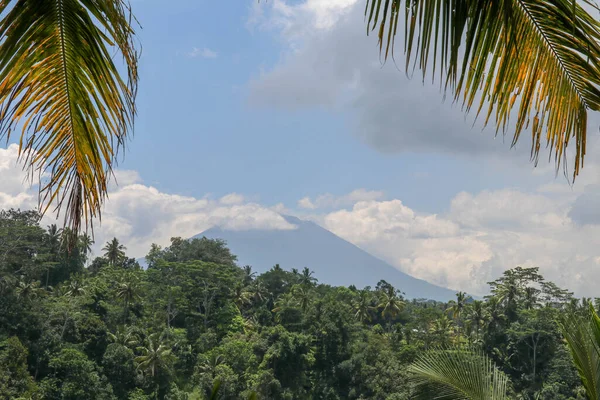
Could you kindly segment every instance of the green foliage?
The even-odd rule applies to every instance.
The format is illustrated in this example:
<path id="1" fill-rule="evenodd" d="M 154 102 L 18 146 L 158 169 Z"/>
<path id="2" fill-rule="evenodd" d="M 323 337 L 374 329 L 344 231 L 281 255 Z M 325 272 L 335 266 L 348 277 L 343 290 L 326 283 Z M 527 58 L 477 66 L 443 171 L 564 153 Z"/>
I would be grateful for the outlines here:
<path id="1" fill-rule="evenodd" d="M 0 399 L 4 400 L 8 400 L 21 397 L 34 397 L 37 392 L 37 388 L 33 379 L 27 369 L 27 361 L 28 351 L 23 345 L 17 337 L 11 337 L 0 344 Z"/>
<path id="2" fill-rule="evenodd" d="M 561 337 L 561 325 L 579 364 L 595 355 L 594 329 L 588 304 L 572 298 L 570 293 L 543 279 L 534 268 L 514 268 L 490 284 L 492 293 L 483 300 L 472 300 L 464 292 L 448 303 L 404 299 L 400 290 L 381 280 L 376 288 L 334 287 L 319 284 L 310 269 L 286 271 L 278 265 L 259 275 L 249 267 L 239 268 L 223 242 L 204 238 L 187 241 L 175 238 L 167 249 L 151 248 L 149 270 L 143 270 L 127 256 L 125 247 L 116 240 L 110 241 L 105 256 L 94 259 L 86 269 L 89 239 L 52 226 L 45 230 L 37 225 L 37 213 L 12 211 L 0 213 L 0 247 L 7 255 L 0 262 L 0 398 L 179 400 L 222 399 L 411 399 L 432 389 L 432 385 L 413 380 L 418 365 L 423 378 L 441 380 L 448 367 L 460 363 L 457 387 L 478 368 L 488 374 L 479 380 L 495 386 L 493 374 L 512 381 L 510 396 L 524 398 L 579 399 L 597 376 L 579 365 L 584 385 Z M 445 353 L 431 348 L 478 348 L 474 357 L 461 350 Z M 477 396 L 488 395 L 467 382 Z M 435 354 L 447 356 L 435 364 Z M 585 321 L 565 319 L 565 314 Z"/>
<path id="3" fill-rule="evenodd" d="M 450 400 L 455 399 L 486 400 L 507 399 L 507 393 L 509 382 L 508 377 L 500 370 L 494 364 L 483 352 L 467 349 L 448 350 L 439 349 L 430 350 L 421 356 L 408 368 L 413 375 L 413 379 L 417 384 L 419 396 L 429 398 L 433 397 Z"/>
<path id="4" fill-rule="evenodd" d="M 474 106 L 478 117 L 483 110 L 485 126 L 493 117 L 497 131 L 514 131 L 513 144 L 517 142 L 524 130 L 531 129 L 531 158 L 537 161 L 544 140 L 554 155 L 558 166 L 568 156 L 567 149 L 571 137 L 575 142 L 573 172 L 575 177 L 583 165 L 587 127 L 587 110 L 600 110 L 600 23 L 589 11 L 597 12 L 598 8 L 594 0 L 490 0 L 486 1 L 458 0 L 367 0 L 365 11 L 368 32 L 376 29 L 382 56 L 386 59 L 393 53 L 396 34 L 402 35 L 406 54 L 405 67 L 408 73 L 416 67 L 422 70 L 424 80 L 428 70 L 435 77 L 437 72 L 443 88 L 468 111 Z M 404 29 L 399 26 L 400 19 L 404 19 Z"/>

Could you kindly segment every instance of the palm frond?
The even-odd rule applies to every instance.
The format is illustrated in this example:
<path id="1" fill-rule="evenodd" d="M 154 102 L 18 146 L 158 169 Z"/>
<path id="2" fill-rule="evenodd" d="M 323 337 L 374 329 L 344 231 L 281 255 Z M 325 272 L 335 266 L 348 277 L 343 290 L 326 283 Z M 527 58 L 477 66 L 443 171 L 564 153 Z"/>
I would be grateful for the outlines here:
<path id="1" fill-rule="evenodd" d="M 509 384 L 509 378 L 495 366 L 493 362 L 481 351 L 472 349 L 455 349 L 451 350 L 435 349 L 427 352 L 419 357 L 409 368 L 417 388 L 418 396 L 429 399 L 447 399 L 492 400 L 507 399 L 507 391 Z"/>
<path id="2" fill-rule="evenodd" d="M 394 41 L 399 31 L 400 14 L 404 14 L 404 46 L 407 72 L 412 66 L 422 69 L 424 79 L 429 68 L 435 80 L 436 68 L 441 83 L 468 112 L 474 104 L 477 108 L 477 117 L 485 107 L 485 125 L 494 117 L 497 133 L 514 129 L 513 146 L 524 130 L 529 130 L 532 138 L 531 158 L 537 163 L 542 142 L 546 142 L 559 168 L 562 160 L 566 161 L 567 147 L 573 138 L 575 142 L 574 179 L 579 172 L 584 160 L 587 128 L 587 110 L 600 110 L 600 23 L 594 18 L 575 0 L 405 0 L 367 0 L 365 12 L 368 31 L 377 29 L 381 54 L 386 58 L 393 53 Z M 579 0 L 591 7 L 597 8 L 591 0 Z M 510 115 L 516 115 L 516 121 L 509 121 Z"/>
<path id="3" fill-rule="evenodd" d="M 600 319 L 590 303 L 589 316 L 585 317 L 575 314 L 569 314 L 564 317 L 560 324 L 562 332 L 567 344 L 589 399 L 598 399 L 600 395 Z"/>
<path id="4" fill-rule="evenodd" d="M 129 7 L 123 0 L 13 0 L 0 3 L 0 104 L 0 136 L 9 139 L 15 130 L 20 129 L 20 155 L 32 172 L 47 173 L 47 179 L 40 183 L 40 208 L 45 213 L 52 204 L 58 213 L 66 205 L 65 223 L 76 231 L 80 229 L 83 220 L 86 225 L 100 215 L 100 209 L 107 192 L 107 183 L 117 154 L 133 124 L 138 76 L 137 69 L 138 52 L 136 48 Z M 127 71 L 121 74 L 111 55 L 116 49 L 122 57 Z"/>

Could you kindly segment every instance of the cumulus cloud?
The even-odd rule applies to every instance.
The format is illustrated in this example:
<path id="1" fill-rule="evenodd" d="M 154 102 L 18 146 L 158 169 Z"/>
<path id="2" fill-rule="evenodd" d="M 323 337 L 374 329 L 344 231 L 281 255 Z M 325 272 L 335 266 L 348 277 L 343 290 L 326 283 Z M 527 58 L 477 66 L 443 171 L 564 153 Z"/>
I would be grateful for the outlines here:
<path id="1" fill-rule="evenodd" d="M 595 282 L 600 279 L 600 218 L 597 212 L 600 185 L 591 183 L 583 188 L 565 193 L 534 188 L 530 191 L 512 189 L 484 190 L 476 193 L 460 192 L 448 204 L 447 211 L 438 214 L 424 213 L 407 206 L 399 199 L 385 199 L 382 192 L 359 189 L 342 196 L 327 194 L 301 200 L 298 206 L 313 213 L 308 216 L 338 235 L 388 262 L 402 271 L 434 283 L 475 294 L 485 294 L 488 282 L 496 278 L 505 270 L 518 265 L 539 267 L 543 275 L 580 295 L 596 295 Z M 269 229 L 284 230 L 297 228 L 280 215 L 294 213 L 283 204 L 265 206 L 238 193 L 231 193 L 217 199 L 206 197 L 198 198 L 166 193 L 144 183 L 135 171 L 116 171 L 118 186 L 112 186 L 103 213 L 102 224 L 96 224 L 95 234 L 97 254 L 103 243 L 116 236 L 128 247 L 128 253 L 134 257 L 144 256 L 152 241 L 165 246 L 173 236 L 189 237 L 215 226 L 233 230 Z M 17 147 L 13 145 L 0 150 L 0 208 L 34 208 L 37 204 L 36 189 L 24 184 L 26 175 L 16 163 Z M 49 215 L 43 224 L 53 222 Z"/>
<path id="2" fill-rule="evenodd" d="M 431 75 L 423 79 L 418 69 L 410 78 L 404 73 L 403 38 L 398 36 L 395 56 L 398 66 L 391 59 L 382 66 L 375 32 L 368 37 L 365 33 L 364 3 L 350 0 L 328 1 L 306 0 L 299 2 L 278 0 L 261 4 L 263 19 L 271 22 L 271 27 L 282 40 L 283 46 L 280 60 L 262 72 L 249 82 L 249 101 L 251 105 L 295 109 L 322 108 L 340 110 L 350 122 L 354 134 L 372 147 L 384 153 L 431 152 L 450 154 L 460 157 L 475 157 L 501 155 L 503 159 L 516 160 L 525 165 L 529 160 L 530 144 L 525 136 L 508 155 L 512 137 L 504 138 L 501 133 L 496 137 L 493 127 L 482 130 L 482 119 L 474 124 L 473 113 L 465 117 L 460 104 L 454 104 L 451 96 L 444 102 L 439 83 L 431 84 Z M 402 35 L 404 28 L 397 31 Z"/>
<path id="3" fill-rule="evenodd" d="M 0 208 L 4 209 L 9 208 L 19 208 L 17 207 L 31 208 L 37 206 L 37 197 L 33 195 L 31 191 L 23 190 L 31 187 L 32 177 L 26 171 L 22 169 L 22 165 L 17 162 L 19 154 L 17 145 L 14 144 L 4 149 L 0 148 Z"/>
<path id="4" fill-rule="evenodd" d="M 590 214 L 580 218 L 588 222 L 583 227 L 576 218 L 574 210 L 586 209 L 588 213 L 593 211 L 594 198 L 585 198 L 585 206 L 582 199 L 554 197 L 508 189 L 473 194 L 461 192 L 452 200 L 448 212 L 441 215 L 418 213 L 398 200 L 357 202 L 352 209 L 331 212 L 320 219 L 323 226 L 411 275 L 448 287 L 468 291 L 475 294 L 485 294 L 487 283 L 501 275 L 504 270 L 517 266 L 537 266 L 545 277 L 582 295 L 594 295 L 596 290 L 594 282 L 600 278 L 600 226 Z"/>
<path id="5" fill-rule="evenodd" d="M 103 210 L 101 223 L 96 223 L 94 233 L 97 250 L 112 237 L 116 237 L 127 246 L 129 254 L 136 257 L 145 255 L 153 241 L 165 246 L 173 236 L 190 237 L 214 226 L 235 230 L 260 229 L 292 229 L 296 227 L 289 223 L 275 210 L 247 200 L 241 195 L 233 192 L 217 200 L 206 198 L 197 198 L 165 193 L 153 187 L 142 184 L 141 176 L 135 171 L 117 170 L 109 188 L 109 197 Z M 26 175 L 17 164 L 18 148 L 15 144 L 0 150 L 0 209 L 18 208 L 25 209 L 37 208 L 37 194 L 34 187 L 24 184 Z M 46 215 L 43 224 L 55 222 L 53 215 Z"/>
<path id="6" fill-rule="evenodd" d="M 269 208 L 253 202 L 245 202 L 244 197 L 234 193 L 217 200 L 211 200 L 207 198 L 197 198 L 165 193 L 153 187 L 140 184 L 126 185 L 109 194 L 110 198 L 106 204 L 98 237 L 103 242 L 115 236 L 127 244 L 129 251 L 137 256 L 144 255 L 152 242 L 165 245 L 172 236 L 190 237 L 214 226 L 232 230 L 268 229 L 284 230 L 296 228 L 289 223 L 277 212 Z"/>
<path id="7" fill-rule="evenodd" d="M 222 197 L 219 201 L 221 204 L 228 205 L 233 205 L 242 204 L 245 200 L 244 196 L 240 194 L 236 193 L 231 193 Z"/>
<path id="8" fill-rule="evenodd" d="M 205 48 L 200 48 L 194 47 L 189 53 L 188 51 L 188 56 L 192 58 L 200 57 L 209 59 L 213 59 L 218 57 L 218 54 L 214 51 L 208 48 L 204 47 Z"/>
<path id="9" fill-rule="evenodd" d="M 572 207 L 569 211 L 569 217 L 579 225 L 600 225 L 600 183 L 586 186 L 582 194 L 579 195 L 574 202 Z"/>
<path id="10" fill-rule="evenodd" d="M 304 197 L 298 201 L 298 207 L 302 209 L 307 209 L 311 210 L 327 208 L 337 208 L 354 205 L 356 203 L 362 201 L 367 201 L 380 199 L 384 197 L 384 193 L 381 191 L 371 191 L 361 188 L 344 195 L 338 196 L 329 193 L 317 196 L 315 200 L 313 200 L 309 197 Z"/>

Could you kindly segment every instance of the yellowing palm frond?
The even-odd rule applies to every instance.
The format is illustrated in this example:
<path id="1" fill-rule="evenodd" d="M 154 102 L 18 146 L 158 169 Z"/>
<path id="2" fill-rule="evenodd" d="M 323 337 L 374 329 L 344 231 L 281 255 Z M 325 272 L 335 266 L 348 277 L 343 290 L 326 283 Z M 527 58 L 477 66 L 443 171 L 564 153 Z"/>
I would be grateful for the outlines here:
<path id="1" fill-rule="evenodd" d="M 449 350 L 437 349 L 428 351 L 419 357 L 409 368 L 417 387 L 417 397 L 432 399 L 443 399 L 452 400 L 457 399 L 480 400 L 503 400 L 508 399 L 507 394 L 509 383 L 508 377 L 494 365 L 492 361 L 481 351 L 472 349 L 455 349 Z"/>
<path id="2" fill-rule="evenodd" d="M 600 24 L 575 0 L 382 0 L 367 0 L 365 13 L 369 31 L 377 28 L 381 52 L 386 59 L 393 50 L 401 13 L 405 19 L 404 37 L 407 71 L 413 62 L 425 74 L 430 67 L 435 77 L 437 68 L 446 91 L 450 90 L 456 100 L 461 100 L 466 111 L 476 104 L 478 116 L 485 107 L 485 125 L 493 116 L 497 130 L 514 129 L 513 146 L 523 131 L 529 129 L 532 137 L 531 157 L 537 162 L 541 145 L 545 141 L 554 155 L 558 168 L 565 157 L 568 144 L 573 139 L 575 143 L 574 177 L 580 172 L 585 154 L 587 122 L 587 110 L 600 110 Z M 590 0 L 582 0 L 590 7 L 596 7 Z M 509 123 L 509 117 L 514 114 L 517 120 Z"/>
<path id="3" fill-rule="evenodd" d="M 136 49 L 128 5 L 122 0 L 13 0 L 0 3 L 0 128 L 0 135 L 8 139 L 15 130 L 20 129 L 20 153 L 29 167 L 47 172 L 49 178 L 40 185 L 40 200 L 43 213 L 54 203 L 59 211 L 66 204 L 65 223 L 78 231 L 83 220 L 87 226 L 93 217 L 100 216 L 100 208 L 107 193 L 107 181 L 119 147 L 123 145 L 133 122 L 138 75 L 137 70 L 138 53 Z M 116 49 L 122 57 L 127 71 L 121 74 L 111 55 Z"/>

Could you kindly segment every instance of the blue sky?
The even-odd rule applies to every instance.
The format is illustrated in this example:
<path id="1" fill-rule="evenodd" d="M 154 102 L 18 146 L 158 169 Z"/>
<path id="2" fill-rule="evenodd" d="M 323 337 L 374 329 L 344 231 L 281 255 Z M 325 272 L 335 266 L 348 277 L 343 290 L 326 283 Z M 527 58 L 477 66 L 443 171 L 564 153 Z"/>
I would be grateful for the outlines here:
<path id="1" fill-rule="evenodd" d="M 509 148 L 510 136 L 504 139 L 464 116 L 459 105 L 442 99 L 438 86 L 423 82 L 418 75 L 409 79 L 390 62 L 381 66 L 375 37 L 365 35 L 362 0 L 314 0 L 222 1 L 178 0 L 166 3 L 155 0 L 133 0 L 132 6 L 143 28 L 137 32 L 143 48 L 136 129 L 116 173 L 120 185 L 112 185 L 100 225 L 96 224 L 96 253 L 111 237 L 119 237 L 133 257 L 144 256 L 153 242 L 165 246 L 173 236 L 191 237 L 215 225 L 234 230 L 295 229 L 280 216 L 281 212 L 312 220 L 407 273 L 440 285 L 480 295 L 505 269 L 518 266 L 538 266 L 544 276 L 583 295 L 593 295 L 600 275 L 600 154 L 600 116 L 590 115 L 587 159 L 583 172 L 572 187 L 543 153 L 537 169 L 529 161 L 529 144 L 526 135 L 515 150 Z M 25 177 L 16 163 L 17 148 L 14 144 L 0 150 L 0 208 L 37 206 L 36 191 L 23 183 Z"/>
<path id="2" fill-rule="evenodd" d="M 384 191 L 391 196 L 402 196 L 404 202 L 423 211 L 441 212 L 454 195 L 463 189 L 470 191 L 502 187 L 513 181 L 514 176 L 505 177 L 494 168 L 482 168 L 480 159 L 465 159 L 449 153 L 428 151 L 387 153 L 373 147 L 352 133 L 352 113 L 342 109 L 330 109 L 316 105 L 295 109 L 253 104 L 248 84 L 276 66 L 288 49 L 278 30 L 249 25 L 254 7 L 253 2 L 236 2 L 236 7 L 226 2 L 187 1 L 178 0 L 165 7 L 163 2 L 145 0 L 134 3 L 136 15 L 144 28 L 138 31 L 143 50 L 136 130 L 120 168 L 137 170 L 145 181 L 166 192 L 194 196 L 212 193 L 216 196 L 237 192 L 258 196 L 266 204 L 284 203 L 291 206 L 299 198 L 327 192 L 340 195 L 358 187 Z M 216 57 L 192 56 L 194 49 L 210 49 Z M 363 33 L 363 25 L 358 21 L 355 31 Z M 459 107 L 446 107 L 461 116 Z M 399 82 L 406 79 L 400 71 L 396 76 Z M 267 12 L 272 5 L 267 3 L 260 6 Z M 470 130 L 470 122 L 464 122 L 465 132 Z M 475 128 L 470 134 L 482 136 Z M 431 100 L 441 104 L 441 96 Z M 493 141 L 491 132 L 484 140 Z M 376 51 L 369 55 L 376 61 Z"/>

